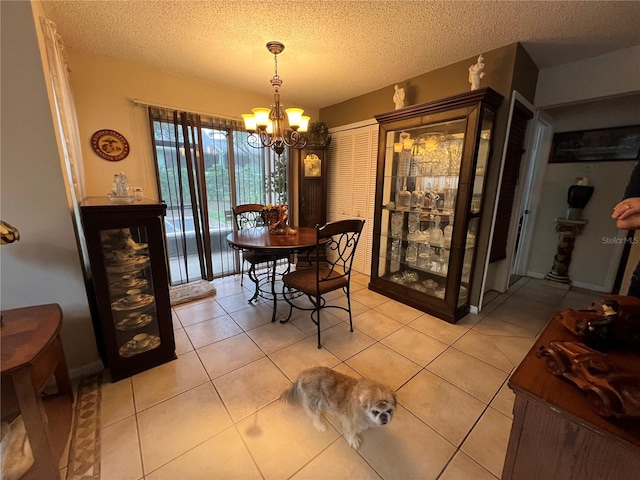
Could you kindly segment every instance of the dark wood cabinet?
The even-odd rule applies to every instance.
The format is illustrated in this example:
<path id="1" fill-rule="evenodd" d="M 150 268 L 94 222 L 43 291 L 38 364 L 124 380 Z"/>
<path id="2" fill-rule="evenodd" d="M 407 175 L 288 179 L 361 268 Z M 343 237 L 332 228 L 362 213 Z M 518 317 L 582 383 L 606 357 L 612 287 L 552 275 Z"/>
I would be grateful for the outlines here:
<path id="1" fill-rule="evenodd" d="M 171 313 L 163 229 L 163 220 L 166 210 L 166 204 L 149 200 L 137 200 L 131 203 L 114 204 L 106 197 L 88 197 L 80 204 L 81 214 L 91 266 L 92 283 L 99 317 L 94 326 L 103 361 L 110 371 L 113 382 L 148 369 L 176 358 Z"/>
<path id="2" fill-rule="evenodd" d="M 298 225 L 303 226 L 314 227 L 318 224 L 322 226 L 327 222 L 327 161 L 326 148 L 309 146 L 301 150 L 294 150 L 293 156 L 298 165 Z"/>
<path id="3" fill-rule="evenodd" d="M 554 317 L 511 377 L 508 384 L 515 394 L 513 421 L 502 478 L 506 480 L 535 480 L 539 479 L 558 480 L 572 479 L 589 480 L 636 480 L 640 471 L 640 418 L 605 418 L 596 413 L 585 392 L 569 380 L 550 374 L 544 359 L 536 356 L 539 345 L 547 347 L 552 340 L 582 341 L 567 330 Z M 640 373 L 640 354 L 631 348 L 625 349 L 610 349 L 607 354 L 608 360 L 614 365 L 624 371 L 636 374 Z"/>
<path id="4" fill-rule="evenodd" d="M 487 88 L 424 104 L 412 106 L 376 116 L 379 126 L 375 208 L 370 289 L 450 322 L 454 322 L 469 312 L 469 300 L 475 253 L 475 243 L 480 227 L 486 170 L 490 153 L 495 112 L 502 100 L 501 94 Z"/>

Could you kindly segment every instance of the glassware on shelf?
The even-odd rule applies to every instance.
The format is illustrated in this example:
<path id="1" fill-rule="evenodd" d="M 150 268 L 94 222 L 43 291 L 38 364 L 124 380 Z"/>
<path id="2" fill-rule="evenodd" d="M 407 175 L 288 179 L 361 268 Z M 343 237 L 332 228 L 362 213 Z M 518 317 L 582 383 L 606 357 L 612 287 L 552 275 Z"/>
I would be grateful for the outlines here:
<path id="1" fill-rule="evenodd" d="M 448 174 L 451 175 L 459 175 L 461 162 L 462 158 L 463 142 L 462 138 L 459 138 L 455 136 L 448 136 L 448 148 L 450 160 Z"/>
<path id="2" fill-rule="evenodd" d="M 429 231 L 429 240 L 432 245 L 442 245 L 443 233 L 441 229 L 440 230 L 441 217 L 439 216 L 430 215 L 431 220 L 432 222 L 432 226 Z"/>
<path id="3" fill-rule="evenodd" d="M 399 142 L 397 142 L 398 146 L 394 145 L 394 151 L 398 151 L 398 157 L 397 176 L 402 177 L 406 177 L 410 175 L 411 157 L 411 148 L 413 141 L 410 137 L 409 133 L 403 131 L 399 135 Z"/>
<path id="4" fill-rule="evenodd" d="M 444 189 L 444 211 L 448 213 L 453 213 L 455 206 L 455 202 L 457 194 L 457 189 L 451 187 L 451 183 L 448 181 Z"/>
<path id="5" fill-rule="evenodd" d="M 407 189 L 407 181 L 404 177 L 403 185 L 402 189 L 397 192 L 395 202 L 396 208 L 400 210 L 409 210 L 411 203 L 411 193 Z"/>
<path id="6" fill-rule="evenodd" d="M 445 256 L 445 249 L 441 247 L 440 252 L 438 258 L 438 262 L 440 265 L 439 269 L 440 273 L 444 274 L 446 275 L 448 271 L 448 256 Z"/>
<path id="7" fill-rule="evenodd" d="M 400 212 L 391 212 L 391 236 L 394 238 L 402 238 L 402 233 L 404 217 L 404 213 Z"/>
<path id="8" fill-rule="evenodd" d="M 421 214 L 419 213 L 414 212 L 409 214 L 408 219 L 408 230 L 409 234 L 417 233 L 420 229 L 420 218 Z"/>
<path id="9" fill-rule="evenodd" d="M 420 243 L 418 249 L 418 267 L 425 268 L 429 268 L 431 260 L 432 249 L 429 245 L 425 243 Z"/>
<path id="10" fill-rule="evenodd" d="M 399 240 L 393 240 L 391 244 L 391 249 L 390 256 L 391 260 L 398 261 L 400 260 L 401 245 L 401 241 Z"/>
<path id="11" fill-rule="evenodd" d="M 418 251 L 418 244 L 415 242 L 409 242 L 409 243 L 406 249 L 405 258 L 406 262 L 411 265 L 415 265 L 417 263 Z"/>
<path id="12" fill-rule="evenodd" d="M 425 192 L 422 191 L 418 184 L 416 188 L 411 194 L 410 208 L 413 210 L 422 210 L 424 203 Z"/>
<path id="13" fill-rule="evenodd" d="M 452 238 L 453 225 L 449 224 L 444 229 L 444 231 L 443 238 L 446 243 L 450 245 Z"/>

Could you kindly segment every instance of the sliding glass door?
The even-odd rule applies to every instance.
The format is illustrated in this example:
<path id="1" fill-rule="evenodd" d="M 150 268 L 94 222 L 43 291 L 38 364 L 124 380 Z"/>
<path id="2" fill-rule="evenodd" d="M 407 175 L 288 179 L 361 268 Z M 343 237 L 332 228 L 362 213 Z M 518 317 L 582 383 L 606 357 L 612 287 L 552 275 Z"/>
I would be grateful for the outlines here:
<path id="1" fill-rule="evenodd" d="M 231 121 L 154 108 L 150 108 L 150 115 L 156 159 L 158 186 L 161 198 L 168 205 L 165 224 L 171 285 L 202 279 L 211 279 L 239 272 L 238 254 L 227 245 L 226 237 L 233 229 L 232 206 L 245 203 L 268 203 L 271 198 L 265 190 L 265 171 L 269 172 L 271 160 L 267 151 L 250 147 L 247 142 L 247 133 L 242 131 Z"/>

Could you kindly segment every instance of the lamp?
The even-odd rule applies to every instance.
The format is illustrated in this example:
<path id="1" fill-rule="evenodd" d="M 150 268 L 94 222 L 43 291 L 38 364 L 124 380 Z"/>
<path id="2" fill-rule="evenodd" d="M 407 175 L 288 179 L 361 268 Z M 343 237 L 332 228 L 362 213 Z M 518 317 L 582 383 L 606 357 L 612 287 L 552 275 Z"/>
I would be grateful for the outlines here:
<path id="1" fill-rule="evenodd" d="M 307 142 L 305 136 L 301 134 L 306 132 L 310 118 L 303 115 L 303 110 L 299 108 L 289 108 L 283 111 L 280 101 L 280 89 L 282 82 L 277 71 L 277 57 L 284 49 L 284 44 L 274 41 L 266 43 L 267 48 L 274 56 L 275 73 L 270 82 L 274 89 L 274 104 L 269 108 L 252 108 L 252 114 L 242 114 L 246 130 L 251 134 L 248 139 L 249 145 L 255 148 L 272 148 L 277 155 L 281 155 L 286 147 L 301 149 L 305 147 Z M 285 128 L 285 112 L 287 116 L 289 129 Z"/>

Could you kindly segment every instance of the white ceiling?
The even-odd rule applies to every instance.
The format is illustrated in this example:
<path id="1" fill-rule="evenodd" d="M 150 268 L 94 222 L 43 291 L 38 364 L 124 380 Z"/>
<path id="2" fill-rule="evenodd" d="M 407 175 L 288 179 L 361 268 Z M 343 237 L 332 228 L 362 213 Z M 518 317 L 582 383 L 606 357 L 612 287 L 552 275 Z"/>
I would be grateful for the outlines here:
<path id="1" fill-rule="evenodd" d="M 547 68 L 640 44 L 640 2 L 636 1 L 331 1 L 261 1 L 219 0 L 215 1 L 167 0 L 90 1 L 44 0 L 43 5 L 47 16 L 56 23 L 64 43 L 70 48 L 123 59 L 168 71 L 260 93 L 271 94 L 269 80 L 273 74 L 273 57 L 264 46 L 270 40 L 282 41 L 286 48 L 278 58 L 278 69 L 283 82 L 282 93 L 290 105 L 294 103 L 320 108 L 345 100 L 514 42 L 521 42 L 539 68 Z"/>

